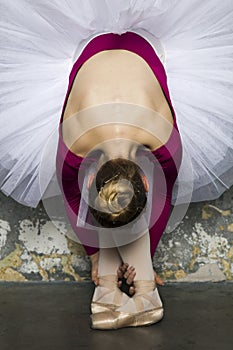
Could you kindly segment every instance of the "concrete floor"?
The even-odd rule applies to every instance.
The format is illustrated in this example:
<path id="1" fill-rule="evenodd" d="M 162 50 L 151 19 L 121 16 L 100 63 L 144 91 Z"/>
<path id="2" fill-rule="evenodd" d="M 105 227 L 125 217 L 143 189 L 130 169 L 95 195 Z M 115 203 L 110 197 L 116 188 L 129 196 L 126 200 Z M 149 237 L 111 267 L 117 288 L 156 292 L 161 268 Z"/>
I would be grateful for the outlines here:
<path id="1" fill-rule="evenodd" d="M 88 282 L 81 283 L 69 282 L 42 283 L 38 282 L 32 283 L 0 282 L 0 350 L 26 349 L 35 350 L 39 349 L 48 350 L 91 349 L 100 350 L 128 349 L 159 350 L 163 349 L 170 350 L 197 349 L 202 350 L 233 350 L 233 299 L 232 295 L 233 283 L 219 283 L 167 284 L 159 289 L 165 308 L 165 318 L 160 322 L 151 326 L 107 331 L 91 330 L 89 320 L 89 307 L 94 286 Z"/>

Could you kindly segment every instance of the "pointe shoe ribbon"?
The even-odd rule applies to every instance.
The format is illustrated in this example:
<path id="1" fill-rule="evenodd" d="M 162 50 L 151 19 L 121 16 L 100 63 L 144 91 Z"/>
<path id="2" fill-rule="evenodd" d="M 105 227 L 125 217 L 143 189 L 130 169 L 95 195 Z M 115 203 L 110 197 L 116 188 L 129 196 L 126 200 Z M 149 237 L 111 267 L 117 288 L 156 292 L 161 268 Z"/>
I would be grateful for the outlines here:
<path id="1" fill-rule="evenodd" d="M 114 310 L 121 305 L 122 293 L 119 289 L 117 285 L 117 276 L 115 275 L 106 275 L 104 276 L 98 276 L 99 280 L 99 285 L 95 288 L 103 287 L 107 289 L 107 290 L 102 293 L 101 293 L 100 297 L 91 303 L 91 308 L 92 314 L 94 314 L 111 310 Z M 105 303 L 98 301 L 100 300 L 106 295 L 107 295 L 114 292 L 115 291 L 114 297 L 112 303 Z"/>
<path id="2" fill-rule="evenodd" d="M 134 282 L 135 288 L 135 294 L 133 298 L 136 306 L 136 308 L 138 311 L 143 309 L 144 306 L 142 298 L 146 299 L 156 308 L 160 308 L 162 307 L 162 303 L 160 298 L 158 292 L 155 281 L 153 280 L 138 280 Z M 156 298 L 152 298 L 151 296 L 147 295 L 147 293 L 155 290 L 156 288 Z"/>

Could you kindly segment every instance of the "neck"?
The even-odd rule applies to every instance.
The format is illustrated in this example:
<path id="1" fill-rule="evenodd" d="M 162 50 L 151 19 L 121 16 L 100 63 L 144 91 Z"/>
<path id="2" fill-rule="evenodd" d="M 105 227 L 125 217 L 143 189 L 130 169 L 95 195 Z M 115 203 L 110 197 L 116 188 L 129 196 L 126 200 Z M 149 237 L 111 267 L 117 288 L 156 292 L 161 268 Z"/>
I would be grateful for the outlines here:
<path id="1" fill-rule="evenodd" d="M 137 150 L 139 145 L 138 143 L 128 139 L 122 138 L 113 138 L 115 139 L 108 140 L 98 145 L 98 148 L 102 150 L 104 154 L 105 159 L 123 158 L 131 160 L 135 159 L 136 153 Z"/>

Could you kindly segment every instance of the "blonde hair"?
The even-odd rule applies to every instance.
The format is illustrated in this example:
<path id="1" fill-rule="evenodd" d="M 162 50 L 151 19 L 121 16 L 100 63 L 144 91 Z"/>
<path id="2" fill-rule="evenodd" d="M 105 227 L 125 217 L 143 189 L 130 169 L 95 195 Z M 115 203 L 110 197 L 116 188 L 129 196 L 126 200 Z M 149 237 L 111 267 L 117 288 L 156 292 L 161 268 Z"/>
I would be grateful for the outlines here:
<path id="1" fill-rule="evenodd" d="M 107 162 L 100 168 L 95 177 L 91 186 L 89 194 L 89 208 L 93 216 L 100 225 L 104 227 L 118 227 L 127 224 L 136 218 L 142 211 L 145 206 L 147 198 L 145 188 L 141 176 L 141 171 L 139 166 L 133 162 L 125 159 L 117 158 L 119 159 L 114 159 Z"/>

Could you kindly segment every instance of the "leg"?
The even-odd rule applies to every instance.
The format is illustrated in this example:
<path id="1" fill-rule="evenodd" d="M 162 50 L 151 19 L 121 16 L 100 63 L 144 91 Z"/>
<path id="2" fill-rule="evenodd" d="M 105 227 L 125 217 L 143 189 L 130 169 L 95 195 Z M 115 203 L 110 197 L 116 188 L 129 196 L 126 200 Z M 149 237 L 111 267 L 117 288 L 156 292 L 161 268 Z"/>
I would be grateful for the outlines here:
<path id="1" fill-rule="evenodd" d="M 134 242 L 118 248 L 122 259 L 134 265 L 137 272 L 135 278 L 134 285 L 135 283 L 135 293 L 133 297 L 128 299 L 124 304 L 123 301 L 119 307 L 104 312 L 100 312 L 92 316 L 92 327 L 98 329 L 107 329 L 120 328 L 130 326 L 136 326 L 150 324 L 157 322 L 163 317 L 163 308 L 154 280 L 154 274 L 150 252 L 150 246 L 149 231 L 140 238 Z"/>
<path id="2" fill-rule="evenodd" d="M 120 291 L 117 285 L 117 276 L 116 272 L 118 267 L 122 262 L 121 258 L 116 248 L 99 248 L 98 274 L 99 284 L 95 289 L 93 297 L 91 306 L 93 314 L 98 312 L 105 311 L 106 308 L 115 308 L 123 304 L 128 300 L 128 296 Z"/>
<path id="3" fill-rule="evenodd" d="M 128 304 L 121 307 L 117 309 L 120 311 L 137 313 L 140 305 L 137 301 L 141 298 L 137 298 L 138 290 L 143 288 L 141 288 L 142 282 L 146 285 L 151 283 L 152 289 L 149 288 L 146 294 L 149 298 L 142 301 L 145 309 L 150 309 L 154 308 L 153 299 L 161 308 L 162 304 L 158 295 L 157 288 L 153 289 L 154 281 L 154 272 L 151 258 L 150 249 L 150 240 L 149 231 L 134 242 L 118 248 L 118 249 L 123 260 L 127 260 L 127 262 L 135 267 L 136 275 L 134 280 L 135 288 L 135 296 L 126 303 Z"/>
<path id="4" fill-rule="evenodd" d="M 128 263 L 130 266 L 134 266 L 136 273 L 135 280 L 152 280 L 154 277 L 152 262 L 150 252 L 150 239 L 149 232 L 148 232 L 135 241 L 123 246 L 117 248 L 119 252 L 123 261 Z"/>
<path id="5" fill-rule="evenodd" d="M 147 242 L 147 245 L 150 244 L 149 254 L 151 255 L 151 259 L 153 258 L 155 251 L 163 233 L 165 229 L 169 218 L 171 203 L 171 201 L 170 197 L 166 199 L 166 202 L 162 211 L 162 212 L 154 225 L 149 231 L 149 237 L 150 243 Z M 129 260 L 124 260 L 124 256 L 127 256 L 126 251 L 127 250 L 129 245 L 127 245 L 119 248 L 122 255 L 122 259 L 126 262 L 135 267 L 136 267 L 133 263 L 128 261 Z M 131 277 L 132 277 L 131 271 L 127 271 L 127 267 L 123 266 L 121 270 L 122 275 L 126 277 L 130 276 L 129 284 L 132 284 L 133 281 Z M 164 285 L 164 283 L 156 273 L 157 272 L 154 272 L 154 276 L 155 282 L 159 285 Z M 133 284 L 130 288 L 132 290 L 129 294 L 133 295 L 135 291 L 135 288 Z M 137 268 L 136 268 L 137 278 L 139 278 L 138 276 L 138 272 Z M 131 243 L 133 244 L 134 243 L 136 248 L 136 242 Z M 140 261 L 140 253 L 139 256 L 139 260 L 137 261 Z M 147 248 L 147 253 L 148 251 L 148 246 Z M 148 278 L 143 278 L 146 279 Z"/>
<path id="6" fill-rule="evenodd" d="M 135 272 L 128 268 L 129 264 L 128 264 L 128 252 L 133 251 L 134 251 L 134 255 L 137 248 L 137 245 L 141 246 L 142 242 L 145 247 L 148 253 L 149 247 L 147 246 L 151 243 L 148 242 L 148 237 L 147 235 L 147 240 L 141 238 L 141 239 L 126 246 L 120 247 L 119 250 L 121 252 L 123 259 L 123 261 L 127 261 L 127 262 L 120 266 L 118 270 L 119 284 L 118 283 L 119 288 L 123 291 L 128 295 L 132 296 L 135 292 L 135 287 L 133 283 L 135 278 L 136 273 L 138 278 L 138 274 L 139 272 L 141 268 L 141 266 L 139 270 L 136 267 Z M 154 279 L 157 284 L 159 285 L 163 285 L 164 283 L 156 273 L 157 272 L 153 271 L 154 275 Z M 140 255 L 139 257 L 135 256 L 134 260 L 136 264 L 133 264 L 134 267 L 140 260 Z M 150 271 L 152 263 L 151 259 L 147 263 Z M 144 279 L 148 279 L 148 276 L 144 276 Z M 151 231 L 150 233 L 150 242 L 151 240 Z M 132 260 L 129 263 L 132 264 Z M 132 256 L 132 253 L 129 254 Z"/>

